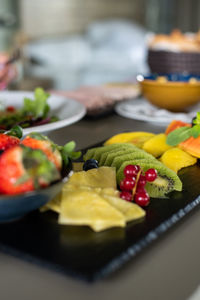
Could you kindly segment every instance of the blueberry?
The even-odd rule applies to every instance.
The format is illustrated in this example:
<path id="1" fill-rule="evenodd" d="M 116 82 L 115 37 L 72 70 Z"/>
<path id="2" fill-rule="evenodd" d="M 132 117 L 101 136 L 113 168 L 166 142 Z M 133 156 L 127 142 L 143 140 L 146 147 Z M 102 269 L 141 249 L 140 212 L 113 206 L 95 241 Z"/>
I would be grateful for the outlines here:
<path id="1" fill-rule="evenodd" d="M 83 166 L 83 170 L 86 171 L 90 169 L 97 168 L 98 168 L 98 161 L 97 161 L 94 159 L 90 159 L 86 161 Z"/>

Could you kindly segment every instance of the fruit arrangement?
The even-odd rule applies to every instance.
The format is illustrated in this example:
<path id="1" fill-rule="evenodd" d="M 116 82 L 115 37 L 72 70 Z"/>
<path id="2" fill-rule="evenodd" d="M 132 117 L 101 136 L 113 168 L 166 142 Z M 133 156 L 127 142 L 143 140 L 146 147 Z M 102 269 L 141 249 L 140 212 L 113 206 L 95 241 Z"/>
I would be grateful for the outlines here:
<path id="1" fill-rule="evenodd" d="M 157 134 L 142 132 L 121 133 L 112 137 L 102 146 L 88 149 L 83 156 L 84 162 L 73 163 L 73 170 L 59 195 L 42 207 L 40 211 L 52 210 L 58 213 L 58 224 L 69 225 L 86 225 L 98 232 L 116 226 L 125 227 L 127 222 L 140 219 L 145 216 L 146 212 L 143 208 L 149 205 L 151 198 L 163 198 L 173 191 L 182 191 L 182 183 L 177 173 L 182 168 L 195 164 L 200 156 L 200 150 L 193 145 L 198 145 L 200 136 L 200 113 L 190 124 L 179 121 L 174 121 L 170 124 L 164 133 Z M 0 192 L 6 194 L 17 194 L 45 187 L 60 179 L 63 166 L 68 164 L 71 159 L 80 158 L 81 152 L 74 152 L 75 142 L 69 142 L 63 147 L 55 144 L 46 137 L 38 133 L 32 133 L 20 140 L 22 134 L 17 126 L 10 131 L 0 134 L 0 148 L 3 152 L 0 157 Z"/>
<path id="2" fill-rule="evenodd" d="M 100 167 L 98 168 L 94 167 L 94 161 L 90 161 L 85 164 L 91 167 L 86 171 L 75 172 L 64 185 L 61 194 L 51 201 L 46 204 L 41 210 L 44 211 L 50 209 L 59 214 L 58 219 L 58 223 L 64 225 L 87 225 L 95 231 L 98 232 L 113 227 L 125 227 L 127 223 L 134 220 L 135 221 L 145 216 L 145 211 L 136 204 L 122 200 L 119 196 L 119 192 L 116 188 L 116 173 L 115 168 L 107 167 Z"/>
<path id="3" fill-rule="evenodd" d="M 129 132 L 118 134 L 112 137 L 105 142 L 105 146 L 118 144 L 125 143 L 136 146 L 150 154 L 156 158 L 165 165 L 177 173 L 181 168 L 188 167 L 197 163 L 197 159 L 200 158 L 200 113 L 198 112 L 191 122 L 191 124 L 183 122 L 178 120 L 174 120 L 169 124 L 164 133 L 157 134 L 153 134 L 144 132 Z"/>
<path id="4" fill-rule="evenodd" d="M 152 155 L 130 143 L 115 143 L 117 144 L 112 144 L 94 148 L 88 150 L 84 156 L 84 160 L 86 161 L 92 158 L 98 161 L 100 166 L 108 166 L 116 168 L 116 179 L 119 186 L 121 182 L 125 176 L 124 172 L 129 165 L 138 165 L 143 173 L 142 176 L 150 169 L 156 170 L 157 176 L 154 181 L 146 181 L 145 189 L 149 196 L 157 198 L 164 197 L 170 192 L 174 190 L 181 191 L 182 189 L 182 184 L 179 178 L 176 173 L 167 167 Z"/>
<path id="5" fill-rule="evenodd" d="M 0 158 L 0 193 L 12 195 L 19 194 L 46 187 L 62 178 L 62 170 L 68 165 L 69 159 L 77 159 L 81 154 L 80 152 L 74 152 L 75 142 L 69 142 L 63 147 L 55 144 L 45 136 L 38 133 L 32 133 L 22 140 L 20 140 L 22 136 L 22 130 L 19 126 L 15 126 L 12 130 L 4 133 L 0 133 L 0 149 L 1 153 Z"/>

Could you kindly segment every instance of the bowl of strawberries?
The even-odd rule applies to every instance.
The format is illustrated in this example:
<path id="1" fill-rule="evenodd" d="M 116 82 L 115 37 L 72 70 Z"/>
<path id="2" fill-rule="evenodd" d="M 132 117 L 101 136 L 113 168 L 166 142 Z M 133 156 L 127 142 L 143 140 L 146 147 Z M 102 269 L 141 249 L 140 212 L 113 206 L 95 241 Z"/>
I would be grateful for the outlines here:
<path id="1" fill-rule="evenodd" d="M 61 190 L 63 184 L 70 170 L 70 163 L 72 159 L 80 158 L 81 152 L 74 152 L 75 142 L 71 141 L 64 146 L 60 146 L 51 141 L 48 137 L 36 132 L 31 133 L 22 140 L 22 130 L 19 126 L 15 126 L 9 131 L 0 133 L 0 149 L 1 153 L 0 158 L 0 222 L 11 221 L 19 218 L 32 211 L 41 207 L 56 196 Z"/>

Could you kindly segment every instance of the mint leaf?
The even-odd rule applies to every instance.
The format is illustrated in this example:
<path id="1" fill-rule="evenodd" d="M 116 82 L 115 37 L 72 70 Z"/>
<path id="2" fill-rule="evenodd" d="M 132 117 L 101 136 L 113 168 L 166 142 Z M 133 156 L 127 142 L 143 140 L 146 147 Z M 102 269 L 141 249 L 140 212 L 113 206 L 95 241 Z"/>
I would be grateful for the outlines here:
<path id="1" fill-rule="evenodd" d="M 61 148 L 60 149 L 63 161 L 65 162 L 65 166 L 66 165 L 69 163 L 69 159 L 73 159 L 73 160 L 77 159 L 81 156 L 81 152 L 80 151 L 76 152 L 74 151 L 76 144 L 74 141 L 70 141 Z"/>
<path id="2" fill-rule="evenodd" d="M 64 145 L 63 149 L 65 153 L 69 153 L 73 151 L 74 150 L 76 145 L 74 141 L 70 141 L 72 142 L 68 142 L 68 143 Z"/>
<path id="3" fill-rule="evenodd" d="M 200 125 L 196 125 L 192 127 L 191 130 L 191 136 L 195 137 L 193 138 L 198 138 L 198 137 L 200 134 Z"/>
<path id="4" fill-rule="evenodd" d="M 23 135 L 23 131 L 21 127 L 18 125 L 14 125 L 16 126 L 13 126 L 10 130 L 5 132 L 5 134 L 12 136 L 19 137 L 17 138 L 21 139 Z"/>
<path id="5" fill-rule="evenodd" d="M 191 128 L 187 126 L 183 126 L 185 127 L 181 127 L 177 129 L 176 129 L 168 134 L 167 138 L 166 143 L 171 146 L 175 146 L 184 141 L 190 137 L 191 137 Z"/>
<path id="6" fill-rule="evenodd" d="M 69 156 L 71 159 L 78 159 L 81 155 L 81 151 L 77 151 L 79 152 L 71 152 Z"/>

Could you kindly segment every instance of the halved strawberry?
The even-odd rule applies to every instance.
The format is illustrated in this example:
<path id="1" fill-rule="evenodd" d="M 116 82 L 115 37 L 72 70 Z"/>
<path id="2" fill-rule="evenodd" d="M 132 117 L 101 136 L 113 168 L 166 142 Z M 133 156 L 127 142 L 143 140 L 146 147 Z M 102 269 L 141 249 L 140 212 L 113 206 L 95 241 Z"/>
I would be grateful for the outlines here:
<path id="1" fill-rule="evenodd" d="M 60 145 L 55 144 L 47 137 L 35 132 L 34 133 L 30 133 L 21 143 L 22 144 L 33 149 L 39 149 L 41 150 L 47 155 L 48 159 L 54 163 L 58 170 L 61 170 L 63 161 L 65 166 L 69 164 L 69 159 L 76 159 L 80 157 L 81 156 L 81 152 L 75 152 L 74 150 L 76 145 L 74 141 L 69 142 L 63 146 L 58 146 Z"/>
<path id="2" fill-rule="evenodd" d="M 0 133 L 0 150 L 3 151 L 19 144 L 20 142 L 20 138 L 21 138 L 23 134 L 22 129 L 19 125 L 15 126 L 9 131 L 3 132 L 5 133 Z"/>
<path id="3" fill-rule="evenodd" d="M 49 161 L 46 155 L 42 151 L 38 149 L 34 150 L 28 147 L 22 145 L 18 145 L 7 150 L 0 156 L 0 192 L 4 194 L 17 194 L 35 190 L 41 187 L 47 186 L 54 181 L 59 180 L 61 176 L 59 172 L 53 163 Z"/>
<path id="4" fill-rule="evenodd" d="M 30 133 L 29 135 L 25 137 L 25 139 L 20 143 L 22 144 L 33 149 L 39 149 L 43 151 L 46 155 L 50 161 L 54 163 L 58 170 L 61 170 L 62 166 L 62 157 L 57 145 L 56 145 L 49 139 L 45 136 L 42 135 L 38 133 Z"/>
<path id="5" fill-rule="evenodd" d="M 20 143 L 20 139 L 19 139 L 16 137 L 7 135 L 3 133 L 0 133 L 0 150 L 4 151 L 5 150 L 17 145 Z"/>

